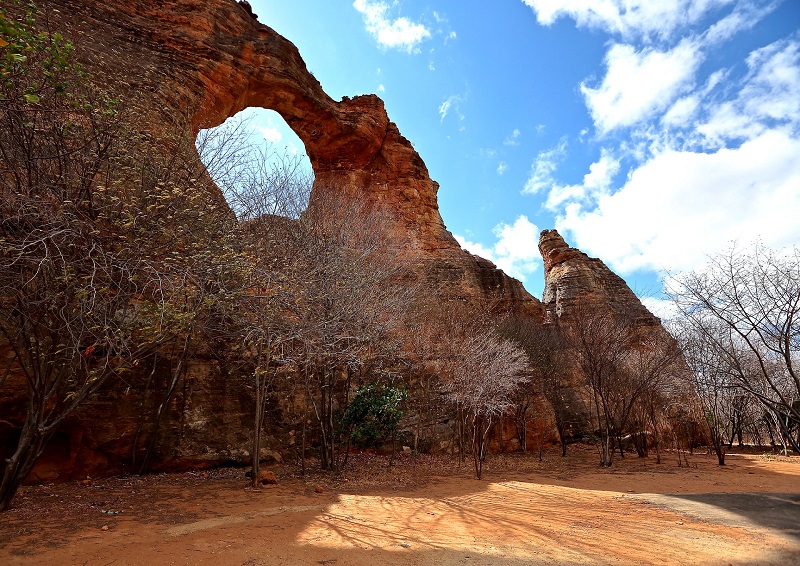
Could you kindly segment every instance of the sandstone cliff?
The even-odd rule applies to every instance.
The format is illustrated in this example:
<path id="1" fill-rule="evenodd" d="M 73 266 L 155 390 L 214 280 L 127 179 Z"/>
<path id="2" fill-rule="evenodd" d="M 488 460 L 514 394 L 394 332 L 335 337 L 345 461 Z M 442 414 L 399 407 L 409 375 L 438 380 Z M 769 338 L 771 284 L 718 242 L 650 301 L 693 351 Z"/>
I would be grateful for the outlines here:
<path id="1" fill-rule="evenodd" d="M 343 191 L 352 198 L 382 203 L 396 214 L 398 231 L 410 249 L 425 287 L 433 297 L 480 300 L 500 311 L 517 313 L 541 323 L 546 316 L 568 319 L 570 310 L 579 303 L 631 313 L 644 324 L 659 324 L 621 280 L 601 262 L 569 247 L 555 231 L 544 231 L 539 244 L 546 267 L 544 305 L 492 263 L 462 250 L 442 222 L 437 203 L 438 184 L 430 179 L 425 163 L 388 117 L 381 100 L 373 94 L 333 101 L 309 72 L 294 45 L 261 22 L 233 0 L 48 0 L 41 5 L 51 10 L 51 24 L 75 42 L 79 57 L 98 79 L 135 109 L 136 126 L 144 129 L 183 128 L 192 141 L 201 128 L 215 126 L 244 108 L 255 106 L 276 110 L 303 140 L 316 177 L 312 199 L 327 191 Z M 182 378 L 161 429 L 151 470 L 164 470 L 246 461 L 252 402 L 244 384 L 213 359 L 199 355 Z M 34 479 L 56 480 L 131 471 L 131 458 L 145 445 L 155 411 L 166 390 L 170 372 L 168 361 L 162 360 L 147 379 L 132 384 L 124 391 L 110 386 L 67 421 L 38 467 Z M 0 412 L 8 417 L 0 428 L 0 455 L 14 441 L 17 399 L 6 390 L 0 391 Z M 278 408 L 274 408 L 271 427 L 279 433 L 285 427 Z M 275 446 L 289 451 L 289 436 L 275 439 Z M 211 187 L 208 199 L 221 198 Z"/>
<path id="2" fill-rule="evenodd" d="M 312 199 L 324 191 L 342 191 L 353 198 L 382 203 L 397 215 L 397 231 L 402 231 L 430 291 L 446 297 L 469 298 L 489 301 L 503 309 L 522 310 L 534 316 L 541 316 L 541 305 L 516 280 L 462 250 L 442 221 L 437 203 L 438 184 L 430 178 L 424 161 L 387 115 L 382 100 L 374 95 L 346 97 L 339 101 L 332 100 L 309 71 L 295 46 L 270 28 L 258 22 L 244 6 L 232 0 L 104 0 L 49 0 L 60 29 L 78 45 L 78 54 L 95 76 L 136 110 L 137 127 L 185 127 L 193 140 L 200 128 L 214 127 L 247 107 L 260 107 L 277 111 L 302 140 L 316 177 Z"/>
<path id="3" fill-rule="evenodd" d="M 609 311 L 633 319 L 636 324 L 642 326 L 660 326 L 660 320 L 649 312 L 630 289 L 623 279 L 610 270 L 601 260 L 589 257 L 578 249 L 570 247 L 556 230 L 543 230 L 540 236 L 539 249 L 542 256 L 545 270 L 545 285 L 542 302 L 548 322 L 562 321 L 567 323 L 578 306 Z"/>

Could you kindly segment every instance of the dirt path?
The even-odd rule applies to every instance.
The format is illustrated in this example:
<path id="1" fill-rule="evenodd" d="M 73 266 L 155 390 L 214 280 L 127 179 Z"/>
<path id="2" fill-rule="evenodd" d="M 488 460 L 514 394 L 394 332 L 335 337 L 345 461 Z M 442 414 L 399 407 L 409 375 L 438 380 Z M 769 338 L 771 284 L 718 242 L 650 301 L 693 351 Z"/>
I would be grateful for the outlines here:
<path id="1" fill-rule="evenodd" d="M 541 465 L 529 456 L 494 457 L 483 481 L 471 479 L 468 468 L 445 458 L 402 459 L 389 471 L 383 459 L 356 457 L 352 471 L 333 480 L 325 476 L 291 477 L 289 468 L 276 468 L 281 484 L 259 491 L 249 490 L 241 470 L 103 480 L 87 485 L 42 486 L 27 488 L 0 525 L 0 564 L 45 564 L 130 565 L 195 564 L 247 565 L 314 564 L 368 566 L 384 564 L 478 564 L 485 565 L 570 564 L 800 564 L 800 484 L 799 459 L 729 456 L 730 465 L 719 469 L 708 456 L 690 456 L 690 468 L 634 458 L 618 462 L 611 471 L 597 469 L 591 449 L 577 449 L 564 460 L 550 454 Z"/>

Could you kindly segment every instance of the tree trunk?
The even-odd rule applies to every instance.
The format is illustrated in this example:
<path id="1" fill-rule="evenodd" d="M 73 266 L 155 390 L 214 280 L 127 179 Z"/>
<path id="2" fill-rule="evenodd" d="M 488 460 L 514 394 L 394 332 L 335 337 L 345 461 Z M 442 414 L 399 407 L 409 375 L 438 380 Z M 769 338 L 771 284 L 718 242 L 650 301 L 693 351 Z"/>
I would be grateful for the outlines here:
<path id="1" fill-rule="evenodd" d="M 612 453 L 612 440 L 609 428 L 606 426 L 603 432 L 603 438 L 601 438 L 601 467 L 610 467 L 612 464 L 613 451 Z"/>
<path id="2" fill-rule="evenodd" d="M 7 511 L 17 491 L 29 474 L 38 458 L 41 454 L 52 432 L 39 432 L 40 426 L 36 417 L 29 414 L 20 436 L 15 452 L 5 462 L 5 468 L 2 481 L 0 485 L 0 512 Z"/>
<path id="3" fill-rule="evenodd" d="M 724 444 L 723 439 L 720 433 L 712 431 L 712 445 L 717 456 L 719 465 L 721 466 L 725 465 L 725 455 Z"/>
<path id="4" fill-rule="evenodd" d="M 260 358 L 254 370 L 255 400 L 253 435 L 253 441 L 251 451 L 251 484 L 252 488 L 256 489 L 260 487 L 259 477 L 260 471 L 260 454 L 261 434 L 263 414 L 262 407 L 262 380 L 260 364 Z"/>

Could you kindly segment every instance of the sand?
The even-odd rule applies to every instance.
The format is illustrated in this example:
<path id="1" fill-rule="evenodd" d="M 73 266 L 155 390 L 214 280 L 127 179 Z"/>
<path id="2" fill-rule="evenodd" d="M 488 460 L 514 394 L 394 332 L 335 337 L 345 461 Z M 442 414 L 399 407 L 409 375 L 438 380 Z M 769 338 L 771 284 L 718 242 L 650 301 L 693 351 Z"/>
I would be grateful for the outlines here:
<path id="1" fill-rule="evenodd" d="M 542 463 L 530 453 L 489 457 L 482 480 L 475 480 L 469 463 L 445 456 L 399 456 L 390 469 L 387 457 L 356 455 L 346 473 L 336 475 L 312 473 L 300 477 L 297 466 L 275 466 L 279 484 L 253 491 L 241 469 L 106 479 L 67 484 L 24 487 L 9 512 L 0 517 L 0 564 L 95 565 L 335 565 L 376 566 L 386 564 L 442 565 L 617 564 L 800 564 L 800 458 L 755 454 L 730 454 L 723 468 L 709 454 L 688 455 L 689 466 L 678 467 L 676 454 L 667 452 L 659 465 L 653 457 L 617 459 L 611 469 L 600 469 L 594 447 L 577 445 L 562 459 L 556 450 L 546 452 Z"/>

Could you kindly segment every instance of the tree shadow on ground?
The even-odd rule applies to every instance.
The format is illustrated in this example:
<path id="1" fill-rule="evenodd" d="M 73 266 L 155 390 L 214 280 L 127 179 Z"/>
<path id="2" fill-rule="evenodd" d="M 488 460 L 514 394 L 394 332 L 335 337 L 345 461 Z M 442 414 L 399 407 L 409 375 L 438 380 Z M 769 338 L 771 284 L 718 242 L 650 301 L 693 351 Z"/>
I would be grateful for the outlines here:
<path id="1" fill-rule="evenodd" d="M 485 480 L 474 480 L 468 466 L 449 465 L 445 460 L 398 459 L 391 469 L 385 459 L 370 467 L 356 457 L 352 471 L 336 477 L 320 473 L 302 478 L 288 476 L 289 468 L 276 468 L 281 484 L 257 491 L 250 490 L 241 470 L 99 480 L 87 486 L 75 485 L 27 487 L 18 507 L 0 521 L 0 563 L 19 564 L 213 564 L 230 565 L 315 564 L 370 566 L 377 564 L 608 564 L 680 563 L 691 555 L 693 564 L 717 564 L 721 555 L 731 564 L 784 564 L 800 559 L 800 545 L 794 540 L 776 545 L 776 537 L 749 533 L 748 521 L 728 522 L 715 511 L 729 505 L 734 516 L 736 500 L 715 499 L 716 494 L 683 495 L 633 496 L 625 487 L 638 478 L 652 487 L 690 483 L 703 466 L 677 469 L 674 463 L 662 473 L 651 473 L 654 464 L 634 460 L 611 471 L 596 469 L 591 452 L 572 454 L 572 460 L 530 465 L 534 458 L 493 458 Z M 760 520 L 750 509 L 761 502 L 744 497 L 742 516 L 780 534 L 787 534 L 793 514 L 778 520 L 768 514 Z M 748 473 L 747 462 L 721 473 L 726 482 L 759 477 Z M 678 508 L 678 503 L 701 506 L 696 513 Z M 789 496 L 789 510 L 800 504 L 799 496 Z M 117 516 L 102 511 L 123 511 Z"/>

